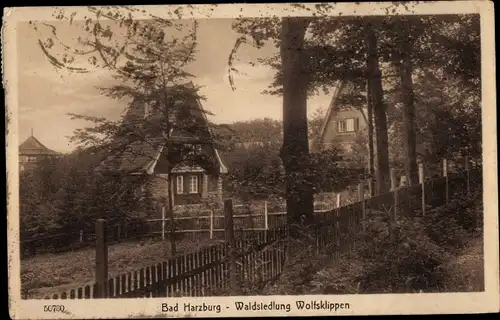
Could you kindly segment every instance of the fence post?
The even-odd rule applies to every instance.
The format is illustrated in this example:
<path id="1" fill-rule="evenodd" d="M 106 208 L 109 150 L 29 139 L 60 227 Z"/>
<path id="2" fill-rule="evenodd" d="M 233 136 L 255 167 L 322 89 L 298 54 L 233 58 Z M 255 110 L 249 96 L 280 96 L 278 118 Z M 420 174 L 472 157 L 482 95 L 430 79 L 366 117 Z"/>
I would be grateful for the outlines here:
<path id="1" fill-rule="evenodd" d="M 425 200 L 425 187 L 424 168 L 423 163 L 419 163 L 419 182 L 421 185 L 421 189 L 422 193 L 421 197 L 422 201 L 422 215 L 425 215 L 425 210 L 426 212 L 425 205 L 426 201 Z"/>
<path id="2" fill-rule="evenodd" d="M 172 206 L 170 205 L 169 204 L 169 209 L 171 209 L 169 213 L 170 215 L 170 238 L 171 254 L 172 256 L 176 256 L 176 243 L 175 234 L 176 228 L 175 224 L 174 211 Z"/>
<path id="3" fill-rule="evenodd" d="M 118 241 L 122 239 L 122 234 L 121 229 L 122 231 L 122 226 L 120 222 L 117 227 L 117 239 Z"/>
<path id="4" fill-rule="evenodd" d="M 393 193 L 393 209 L 391 213 L 389 225 L 389 229 L 391 241 L 394 241 L 395 239 L 394 229 L 396 225 L 397 221 L 397 217 L 399 210 L 399 194 L 398 189 L 399 189 L 397 181 L 396 173 L 396 169 L 392 168 L 390 171 L 391 190 Z"/>
<path id="5" fill-rule="evenodd" d="M 210 239 L 213 239 L 214 221 L 213 216 L 214 215 L 213 210 L 210 210 Z"/>
<path id="6" fill-rule="evenodd" d="M 336 202 L 336 208 L 339 208 L 341 203 L 341 194 L 339 193 L 337 193 Z"/>
<path id="7" fill-rule="evenodd" d="M 229 277 L 230 279 L 231 293 L 236 294 L 238 290 L 237 278 L 236 269 L 236 252 L 234 232 L 233 219 L 233 212 L 232 199 L 226 199 L 224 202 L 225 229 L 225 241 L 228 246 L 229 251 L 228 255 L 230 259 Z"/>
<path id="8" fill-rule="evenodd" d="M 98 219 L 96 222 L 96 260 L 95 271 L 97 292 L 97 298 L 107 298 L 108 278 L 108 250 L 107 235 L 106 233 L 107 229 L 107 225 L 106 220 L 102 219 Z"/>
<path id="9" fill-rule="evenodd" d="M 448 170 L 448 166 L 447 159 L 443 159 L 443 175 L 445 178 L 445 203 L 447 204 L 449 201 L 449 186 L 448 173 L 447 175 Z"/>
<path id="10" fill-rule="evenodd" d="M 166 220 L 165 207 L 163 206 L 161 207 L 162 217 L 162 240 L 165 240 L 165 218 Z"/>
<path id="11" fill-rule="evenodd" d="M 374 197 L 374 194 L 373 179 L 371 178 L 368 179 L 368 183 L 369 193 L 370 197 Z"/>
<path id="12" fill-rule="evenodd" d="M 467 194 L 469 197 L 470 193 L 470 175 L 469 160 L 469 156 L 466 156 L 465 159 L 465 163 L 466 179 L 467 179 L 466 182 Z"/>
<path id="13" fill-rule="evenodd" d="M 396 222 L 398 212 L 399 208 L 399 202 L 398 195 L 399 197 L 398 190 L 398 186 L 396 174 L 396 169 L 392 168 L 390 172 L 391 184 L 391 190 L 393 191 L 394 197 L 394 207 L 393 214 L 392 219 L 393 217 L 393 222 Z"/>
<path id="14" fill-rule="evenodd" d="M 365 224 L 364 222 L 366 218 L 366 203 L 364 199 L 364 183 L 362 182 L 361 181 L 358 185 L 358 199 L 361 203 L 362 211 L 362 218 L 363 224 L 362 222 L 363 230 L 365 229 Z"/>
<path id="15" fill-rule="evenodd" d="M 265 230 L 268 230 L 268 204 L 266 200 L 264 203 L 264 226 Z"/>

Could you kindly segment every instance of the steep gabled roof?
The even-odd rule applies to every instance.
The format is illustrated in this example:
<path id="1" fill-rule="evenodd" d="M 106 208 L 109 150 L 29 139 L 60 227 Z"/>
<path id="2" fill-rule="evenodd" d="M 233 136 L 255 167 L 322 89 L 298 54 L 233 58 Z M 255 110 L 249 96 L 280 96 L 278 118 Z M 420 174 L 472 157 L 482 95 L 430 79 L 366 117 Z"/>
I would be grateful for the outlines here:
<path id="1" fill-rule="evenodd" d="M 49 149 L 45 146 L 37 139 L 33 136 L 29 136 L 19 147 L 19 154 L 28 155 L 59 155 L 59 153 L 50 149 Z"/>
<path id="2" fill-rule="evenodd" d="M 147 137 L 128 144 L 123 138 L 121 141 L 117 139 L 114 144 L 116 147 L 96 169 L 99 172 L 123 172 L 131 174 L 139 174 L 143 173 L 152 174 L 159 159 L 164 150 L 167 141 L 164 133 L 159 131 L 157 136 L 151 137 Z M 208 125 L 208 121 L 206 115 L 198 98 L 194 95 L 190 98 L 197 101 L 186 101 L 193 104 L 195 113 L 193 116 L 203 122 L 202 126 L 206 126 L 205 137 L 196 136 L 177 127 L 170 130 L 170 139 L 175 143 L 183 143 L 187 144 L 202 143 L 206 143 L 207 139 L 213 142 L 213 136 Z M 133 101 L 131 107 L 125 116 L 126 121 L 140 120 L 144 117 L 145 109 L 144 104 L 137 101 Z M 214 145 L 214 153 L 219 169 L 219 173 L 227 173 L 227 169 Z M 169 90 L 176 90 L 180 87 L 189 90 L 195 90 L 193 83 L 190 83 L 173 88 Z"/>
<path id="3" fill-rule="evenodd" d="M 320 137 L 321 143 L 324 139 L 324 135 L 327 127 L 331 121 L 333 116 L 335 115 L 339 98 L 343 91 L 347 83 L 346 81 L 337 81 L 335 90 L 333 94 L 328 108 L 326 114 L 321 130 L 320 135 Z"/>

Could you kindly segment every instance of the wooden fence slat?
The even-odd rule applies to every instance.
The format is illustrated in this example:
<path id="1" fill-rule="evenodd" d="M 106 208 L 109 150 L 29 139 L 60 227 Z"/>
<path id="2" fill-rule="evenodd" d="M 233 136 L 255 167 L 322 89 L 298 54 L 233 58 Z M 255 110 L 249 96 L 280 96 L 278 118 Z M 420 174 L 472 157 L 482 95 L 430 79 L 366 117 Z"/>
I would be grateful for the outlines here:
<path id="1" fill-rule="evenodd" d="M 133 271 L 132 274 L 132 278 L 131 280 L 132 284 L 131 293 L 131 297 L 137 297 L 137 293 L 139 288 L 139 272 L 141 271 Z"/>
<path id="2" fill-rule="evenodd" d="M 145 287 L 147 287 L 151 285 L 151 275 L 152 271 L 150 266 L 147 266 L 145 270 Z M 147 297 L 149 297 L 149 295 L 144 295 Z"/>
<path id="3" fill-rule="evenodd" d="M 168 297 L 169 292 L 166 283 L 168 275 L 168 261 L 163 261 L 161 264 L 161 279 L 160 296 Z"/>
<path id="4" fill-rule="evenodd" d="M 193 276 L 194 286 L 194 296 L 197 297 L 199 296 L 199 288 L 201 279 L 200 274 L 201 273 L 197 273 Z M 195 252 L 193 255 L 193 268 L 194 270 L 198 269 L 199 265 L 198 256 L 199 258 L 199 252 Z"/>
<path id="5" fill-rule="evenodd" d="M 113 278 L 109 278 L 107 284 L 108 287 L 107 292 L 108 296 L 106 297 L 114 297 L 115 295 L 114 279 Z"/>
<path id="6" fill-rule="evenodd" d="M 174 260 L 174 266 L 173 264 L 174 270 L 174 277 L 176 277 L 181 274 L 181 268 L 182 266 L 180 257 L 179 257 Z M 176 295 L 181 292 L 182 288 L 182 284 L 181 281 L 177 281 L 175 285 L 175 291 L 174 291 Z"/>
<path id="7" fill-rule="evenodd" d="M 166 269 L 167 274 L 166 279 L 172 279 L 174 276 L 174 263 L 172 259 L 171 259 L 167 261 L 167 271 Z M 175 290 L 175 287 L 173 283 L 169 283 L 167 286 L 167 297 L 172 297 Z"/>
<path id="8" fill-rule="evenodd" d="M 199 297 L 202 296 L 202 290 L 204 278 L 204 275 L 205 271 L 200 272 L 202 273 L 198 273 L 197 286 L 197 295 L 195 296 Z M 198 268 L 203 266 L 202 262 L 203 260 L 203 252 L 204 248 L 203 248 L 196 253 L 197 258 L 196 263 L 196 267 Z"/>
<path id="9" fill-rule="evenodd" d="M 180 263 L 176 266 L 179 268 L 178 271 L 178 276 L 186 271 L 185 264 L 185 258 L 184 256 L 180 256 L 178 262 Z M 184 279 L 180 281 L 180 289 L 179 291 L 181 295 L 185 295 L 186 294 L 185 289 L 185 283 L 186 279 Z"/>
<path id="10" fill-rule="evenodd" d="M 186 280 L 186 285 L 187 291 L 189 296 L 193 297 L 194 296 L 195 286 L 194 275 L 190 275 Z M 193 270 L 194 268 L 194 255 L 193 253 L 189 253 L 186 258 L 186 267 L 185 271 L 189 272 Z"/>
<path id="11" fill-rule="evenodd" d="M 133 292 L 134 288 L 134 273 L 132 272 L 128 272 L 127 275 L 126 279 L 126 283 L 127 297 L 132 297 Z"/>

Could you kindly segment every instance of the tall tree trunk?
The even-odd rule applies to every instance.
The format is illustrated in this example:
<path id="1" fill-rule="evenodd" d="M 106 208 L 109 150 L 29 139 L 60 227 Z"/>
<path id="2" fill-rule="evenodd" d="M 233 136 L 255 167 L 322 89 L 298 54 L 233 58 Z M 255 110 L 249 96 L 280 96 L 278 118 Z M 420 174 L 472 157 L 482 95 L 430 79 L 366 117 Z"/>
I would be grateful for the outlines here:
<path id="1" fill-rule="evenodd" d="M 171 141 L 169 121 L 170 121 L 170 107 L 168 104 L 168 100 L 167 83 L 165 71 L 163 63 L 160 63 L 160 67 L 162 78 L 162 85 L 164 108 L 166 138 L 166 144 L 165 144 L 167 159 L 166 163 L 167 177 L 167 206 L 170 219 L 170 237 L 171 255 L 174 256 L 177 254 L 176 249 L 175 229 L 176 229 L 175 223 L 175 219 L 173 207 L 173 189 L 172 176 L 171 172 L 172 168 L 171 162 L 168 155 L 170 154 L 171 150 Z"/>
<path id="2" fill-rule="evenodd" d="M 370 184 L 369 191 L 370 189 L 370 195 L 372 198 L 375 194 L 374 179 L 374 150 L 373 127 L 373 102 L 371 97 L 372 93 L 371 85 L 369 80 L 367 80 L 366 86 L 367 98 L 367 117 L 368 139 L 368 152 L 369 150 L 368 159 L 368 170 L 370 178 L 369 182 Z"/>
<path id="3" fill-rule="evenodd" d="M 302 223 L 311 224 L 313 217 L 313 191 L 309 176 L 309 155 L 307 109 L 307 86 L 308 82 L 307 71 L 303 62 L 306 57 L 303 53 L 304 36 L 310 20 L 302 18 L 283 18 L 281 32 L 281 38 L 280 53 L 282 61 L 283 75 L 283 145 L 281 151 L 281 157 L 285 171 L 285 182 L 287 213 L 287 222 L 290 228 L 290 232 L 294 234 L 294 225 Z"/>
<path id="4" fill-rule="evenodd" d="M 372 24 L 368 23 L 365 28 L 366 36 L 365 40 L 367 56 L 367 76 L 370 82 L 371 96 L 373 103 L 373 109 L 375 126 L 377 167 L 376 174 L 376 185 L 377 195 L 389 191 L 390 185 L 389 159 L 388 144 L 388 138 L 386 112 L 386 108 L 383 99 L 383 91 L 381 79 L 381 73 L 378 60 L 378 54 L 377 41 Z"/>
<path id="5" fill-rule="evenodd" d="M 412 62 L 412 45 L 410 37 L 410 28 L 409 21 L 405 19 L 401 24 L 401 54 L 400 59 L 396 58 L 396 66 L 398 70 L 401 83 L 401 98 L 403 105 L 403 141 L 405 153 L 404 163 L 405 167 L 405 172 L 409 186 L 418 183 L 418 173 L 416 147 L 415 109 L 414 102 L 414 96 L 412 76 L 413 69 Z"/>

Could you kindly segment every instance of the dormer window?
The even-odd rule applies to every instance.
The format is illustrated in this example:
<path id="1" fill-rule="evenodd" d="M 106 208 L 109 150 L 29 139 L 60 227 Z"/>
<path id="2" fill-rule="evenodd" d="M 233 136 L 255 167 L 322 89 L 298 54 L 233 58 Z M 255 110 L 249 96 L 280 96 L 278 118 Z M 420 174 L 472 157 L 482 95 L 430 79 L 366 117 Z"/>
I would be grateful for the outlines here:
<path id="1" fill-rule="evenodd" d="M 187 146 L 186 144 L 186 149 L 187 149 L 189 154 L 191 154 L 198 155 L 202 153 L 202 145 L 198 144 L 188 144 Z"/>
<path id="2" fill-rule="evenodd" d="M 189 186 L 189 193 L 193 194 L 194 193 L 198 193 L 198 176 L 196 175 L 192 175 L 191 177 L 190 175 Z"/>
<path id="3" fill-rule="evenodd" d="M 194 144 L 195 153 L 197 154 L 201 154 L 202 152 L 202 145 L 198 144 L 196 144 L 195 146 Z"/>
<path id="4" fill-rule="evenodd" d="M 359 119 L 357 118 L 351 118 L 347 119 L 339 120 L 337 122 L 337 131 L 340 132 L 356 132 L 358 129 L 359 123 Z"/>

